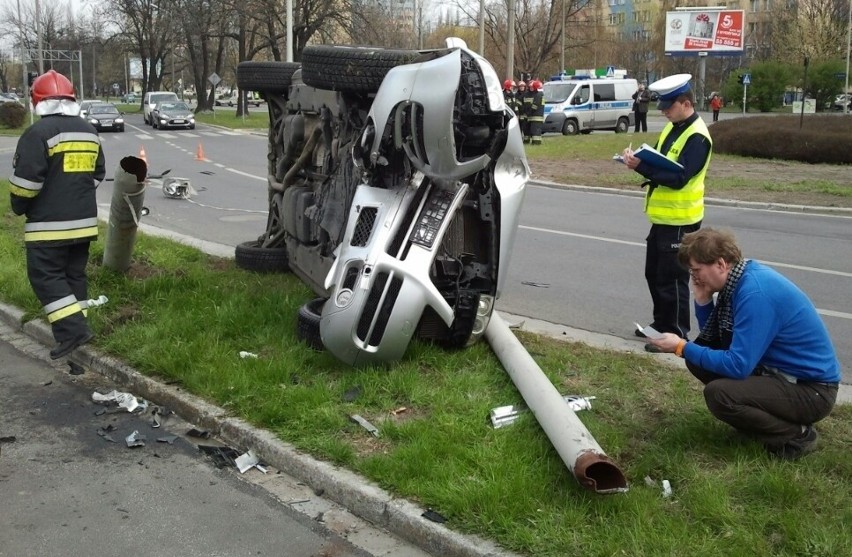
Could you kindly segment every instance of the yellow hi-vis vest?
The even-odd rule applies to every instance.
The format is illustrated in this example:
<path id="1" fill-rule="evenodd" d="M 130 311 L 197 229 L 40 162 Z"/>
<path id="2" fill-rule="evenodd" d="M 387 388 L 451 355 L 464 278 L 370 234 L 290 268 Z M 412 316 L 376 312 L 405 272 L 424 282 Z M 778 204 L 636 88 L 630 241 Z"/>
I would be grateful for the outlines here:
<path id="1" fill-rule="evenodd" d="M 670 160 L 677 161 L 679 156 L 689 137 L 696 133 L 705 136 L 710 143 L 711 148 L 706 161 L 704 165 L 698 173 L 690 179 L 682 189 L 674 189 L 661 185 L 649 188 L 646 194 L 645 211 L 650 222 L 654 224 L 675 225 L 694 224 L 704 219 L 704 181 L 712 153 L 712 140 L 706 125 L 699 117 L 675 140 L 665 155 Z M 657 145 L 663 145 L 666 138 L 673 128 L 673 123 L 668 123 L 661 134 Z"/>

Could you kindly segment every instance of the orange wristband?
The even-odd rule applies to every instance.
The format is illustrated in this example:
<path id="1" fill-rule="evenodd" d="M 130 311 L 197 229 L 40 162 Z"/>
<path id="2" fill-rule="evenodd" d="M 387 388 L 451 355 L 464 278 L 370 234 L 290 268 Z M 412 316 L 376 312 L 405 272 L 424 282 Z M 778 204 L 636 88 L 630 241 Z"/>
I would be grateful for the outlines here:
<path id="1" fill-rule="evenodd" d="M 681 339 L 678 344 L 674 352 L 676 356 L 683 358 L 683 351 L 687 343 L 687 341 L 683 339 Z"/>

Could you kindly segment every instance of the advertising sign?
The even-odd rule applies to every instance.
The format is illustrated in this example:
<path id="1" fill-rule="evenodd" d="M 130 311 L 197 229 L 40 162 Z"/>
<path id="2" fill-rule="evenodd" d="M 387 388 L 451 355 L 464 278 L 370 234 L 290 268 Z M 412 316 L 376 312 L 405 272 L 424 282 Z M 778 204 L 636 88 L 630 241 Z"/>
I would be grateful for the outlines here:
<path id="1" fill-rule="evenodd" d="M 745 15 L 743 10 L 718 10 L 697 9 L 666 12 L 665 54 L 669 56 L 696 56 L 700 53 L 704 55 L 727 56 L 741 55 L 744 47 L 744 33 Z"/>

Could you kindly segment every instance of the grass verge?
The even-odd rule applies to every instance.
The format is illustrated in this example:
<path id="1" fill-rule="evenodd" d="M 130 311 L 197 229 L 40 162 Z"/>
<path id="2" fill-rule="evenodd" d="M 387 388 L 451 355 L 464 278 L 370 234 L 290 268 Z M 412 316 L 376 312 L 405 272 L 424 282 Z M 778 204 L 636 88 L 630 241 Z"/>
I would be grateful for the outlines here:
<path id="1" fill-rule="evenodd" d="M 769 460 L 760 446 L 743 439 L 707 414 L 698 385 L 681 366 L 670 368 L 653 357 L 604 351 L 526 334 L 518 334 L 528 350 L 561 393 L 597 396 L 592 410 L 578 414 L 605 451 L 624 471 L 632 487 L 626 495 L 600 496 L 582 490 L 529 413 L 511 427 L 495 430 L 486 423 L 489 410 L 495 406 L 523 402 L 486 343 L 458 353 L 415 342 L 402 361 L 392 367 L 348 368 L 325 353 L 311 351 L 294 337 L 296 309 L 312 295 L 293 275 L 257 275 L 237 269 L 233 263 L 166 240 L 139 235 L 131 271 L 120 275 L 101 267 L 103 242 L 93 244 L 89 270 L 91 295 L 107 294 L 111 302 L 90 312 L 97 348 L 120 358 L 147 375 L 176 382 L 317 457 L 354 470 L 396 494 L 433 508 L 448 518 L 450 528 L 487 537 L 516 552 L 534 556 L 593 555 L 852 555 L 852 540 L 846 531 L 852 517 L 852 465 L 847 452 L 852 440 L 852 407 L 839 407 L 819 425 L 823 449 L 794 464 Z M 0 299 L 25 309 L 29 318 L 40 316 L 40 307 L 27 284 L 22 239 L 23 218 L 12 216 L 5 194 L 0 200 Z M 360 413 L 382 430 L 376 439 L 347 418 Z M 675 495 L 663 499 L 659 482 L 669 479 Z M 259 359 L 239 359 L 239 350 L 256 352 Z"/>

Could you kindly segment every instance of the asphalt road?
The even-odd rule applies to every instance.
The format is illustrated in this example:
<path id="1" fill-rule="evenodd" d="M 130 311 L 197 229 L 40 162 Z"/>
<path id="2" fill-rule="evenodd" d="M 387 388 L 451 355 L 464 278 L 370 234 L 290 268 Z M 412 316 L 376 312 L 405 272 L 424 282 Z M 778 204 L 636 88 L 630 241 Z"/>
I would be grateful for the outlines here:
<path id="1" fill-rule="evenodd" d="M 531 186 L 528 190 L 505 290 L 497 308 L 505 311 L 579 329 L 633 340 L 631 323 L 650 321 L 650 301 L 643 275 L 644 239 L 648 229 L 640 198 L 585 190 Z M 171 168 L 171 176 L 188 177 L 195 191 L 189 200 L 166 199 L 153 183 L 146 193 L 145 205 L 152 211 L 143 221 L 148 225 L 210 242 L 226 256 L 241 242 L 258 237 L 266 223 L 266 136 L 200 126 L 195 130 L 154 130 L 142 123 L 140 116 L 130 115 L 126 133 L 102 134 L 110 175 L 122 156 L 137 155 L 144 149 L 152 175 Z M 746 256 L 772 264 L 810 294 L 831 332 L 843 369 L 852 369 L 852 300 L 849 296 L 852 273 L 852 232 L 849 216 L 831 216 L 708 205 L 704 224 L 733 228 L 744 248 Z M 108 181 L 99 189 L 99 203 L 106 212 L 112 199 Z M 651 116 L 648 127 L 662 126 L 663 118 Z"/>

